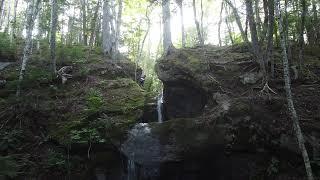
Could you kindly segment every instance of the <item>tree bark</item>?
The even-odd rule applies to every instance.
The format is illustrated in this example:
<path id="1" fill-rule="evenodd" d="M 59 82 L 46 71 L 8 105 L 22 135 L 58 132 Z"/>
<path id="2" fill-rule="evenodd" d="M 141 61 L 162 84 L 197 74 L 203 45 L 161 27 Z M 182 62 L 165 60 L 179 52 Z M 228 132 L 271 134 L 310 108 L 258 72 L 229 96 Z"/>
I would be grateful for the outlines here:
<path id="1" fill-rule="evenodd" d="M 81 0 L 81 5 L 82 21 L 82 26 L 83 40 L 83 44 L 86 46 L 88 44 L 87 39 L 88 39 L 87 30 L 87 13 L 86 4 L 87 4 L 86 0 Z"/>
<path id="2" fill-rule="evenodd" d="M 245 43 L 249 43 L 248 38 L 245 33 L 242 26 L 241 19 L 239 15 L 236 7 L 232 4 L 230 0 L 225 0 L 225 1 L 231 8 L 235 17 L 236 22 L 241 33 L 242 38 Z"/>
<path id="3" fill-rule="evenodd" d="M 300 74 L 302 74 L 303 64 L 303 59 L 304 43 L 304 34 L 305 22 L 305 18 L 307 11 L 306 0 L 301 0 L 301 7 L 302 9 L 300 18 L 301 18 L 299 33 L 299 66 Z"/>
<path id="4" fill-rule="evenodd" d="M 162 15 L 163 27 L 163 49 L 165 54 L 169 54 L 168 53 L 173 47 L 171 36 L 171 28 L 170 21 L 171 23 L 170 16 L 170 0 L 162 0 L 162 9 L 163 17 Z"/>
<path id="5" fill-rule="evenodd" d="M 103 15 L 102 28 L 103 46 L 103 50 L 105 55 L 111 55 L 112 41 L 111 37 L 110 24 L 110 11 L 109 0 L 104 0 L 103 9 Z"/>
<path id="6" fill-rule="evenodd" d="M 222 46 L 221 33 L 221 29 L 222 19 L 222 15 L 224 4 L 224 3 L 222 0 L 220 14 L 219 18 L 218 27 L 218 32 L 219 46 L 221 47 Z"/>
<path id="7" fill-rule="evenodd" d="M 204 45 L 204 43 L 201 31 L 200 25 L 197 19 L 196 3 L 195 0 L 193 0 L 193 4 L 191 5 L 193 5 L 193 9 L 194 19 L 197 31 L 198 39 L 199 42 L 202 47 Z"/>
<path id="8" fill-rule="evenodd" d="M 0 19 L 0 28 L 1 30 L 2 22 L 2 21 L 4 17 L 3 18 L 4 12 L 3 14 L 4 8 L 4 0 L 1 0 L 0 3 L 0 16 L 1 14 Z"/>
<path id="9" fill-rule="evenodd" d="M 112 59 L 118 59 L 119 49 L 118 51 L 119 47 L 119 42 L 121 31 L 121 27 L 122 17 L 123 1 L 124 0 L 118 0 L 118 12 L 116 22 L 116 26 L 115 43 L 115 47 L 114 58 Z"/>
<path id="10" fill-rule="evenodd" d="M 268 19 L 269 23 L 268 24 L 268 34 L 267 51 L 266 60 L 267 64 L 270 60 L 271 64 L 271 77 L 274 78 L 275 74 L 274 70 L 275 68 L 274 60 L 273 55 L 273 42 L 274 24 L 275 24 L 274 19 L 274 0 L 269 0 L 268 3 L 268 10 L 269 8 Z"/>
<path id="11" fill-rule="evenodd" d="M 32 32 L 34 27 L 34 23 L 38 13 L 39 7 L 41 0 L 31 0 L 29 3 L 27 10 L 26 33 L 26 41 L 23 53 L 23 55 L 21 67 L 19 75 L 19 83 L 18 81 L 16 96 L 20 96 L 21 92 L 21 84 L 24 78 L 25 73 L 27 64 L 29 59 L 30 54 L 31 56 L 32 42 Z"/>
<path id="12" fill-rule="evenodd" d="M 17 14 L 17 10 L 18 0 L 15 0 L 14 3 L 13 19 L 12 24 L 10 39 L 11 43 L 12 43 L 14 38 L 16 38 L 16 29 L 17 23 L 15 22 L 17 22 L 16 18 Z"/>
<path id="13" fill-rule="evenodd" d="M 283 71 L 285 83 L 285 89 L 287 98 L 288 108 L 291 118 L 293 122 L 294 131 L 298 141 L 299 146 L 305 165 L 306 171 L 308 178 L 308 180 L 314 180 L 313 175 L 308 155 L 306 148 L 304 144 L 304 137 L 301 130 L 297 113 L 295 109 L 291 90 L 291 85 L 290 78 L 289 67 L 286 48 L 286 44 L 284 36 L 285 36 L 284 30 L 282 26 L 283 22 L 283 17 L 281 12 L 280 14 L 280 4 L 279 0 L 276 0 L 276 11 L 279 23 L 279 26 L 278 26 L 281 38 L 281 42 L 283 61 Z"/>
<path id="14" fill-rule="evenodd" d="M 93 45 L 96 29 L 95 30 L 97 22 L 97 21 L 99 9 L 100 9 L 100 0 L 98 0 L 97 4 L 95 8 L 93 18 L 92 18 L 90 30 L 91 30 L 89 41 L 89 46 L 92 47 L 93 47 Z"/>
<path id="15" fill-rule="evenodd" d="M 52 76 L 55 77 L 56 73 L 56 37 L 57 23 L 58 17 L 57 4 L 57 0 L 51 0 L 51 16 L 50 37 L 50 46 L 51 64 Z"/>
<path id="16" fill-rule="evenodd" d="M 261 52 L 261 48 L 259 44 L 257 33 L 256 24 L 254 17 L 252 4 L 252 0 L 247 0 L 245 1 L 247 14 L 248 16 L 249 24 L 251 35 L 252 46 L 254 55 L 255 55 L 256 60 L 259 64 L 260 65 L 260 69 L 265 77 L 267 77 L 266 71 L 265 64 L 262 53 Z"/>
<path id="17" fill-rule="evenodd" d="M 185 32 L 184 21 L 184 17 L 183 4 L 183 0 L 176 0 L 177 5 L 179 6 L 180 12 L 181 29 L 181 35 L 182 47 L 185 48 L 186 46 L 186 41 Z"/>

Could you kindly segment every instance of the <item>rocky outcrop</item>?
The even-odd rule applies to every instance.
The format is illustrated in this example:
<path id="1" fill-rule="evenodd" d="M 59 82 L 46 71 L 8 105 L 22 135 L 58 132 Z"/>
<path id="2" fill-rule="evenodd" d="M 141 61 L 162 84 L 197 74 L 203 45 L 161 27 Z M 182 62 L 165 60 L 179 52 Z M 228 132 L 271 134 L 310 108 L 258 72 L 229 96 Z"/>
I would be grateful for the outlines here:
<path id="1" fill-rule="evenodd" d="M 181 165 L 185 169 L 191 169 L 199 173 L 209 165 L 210 169 L 199 177 L 184 177 L 188 179 L 206 179 L 214 177 L 224 179 L 246 179 L 263 177 L 281 177 L 282 173 L 287 177 L 299 177 L 304 176 L 304 170 L 301 166 L 302 160 L 292 130 L 291 121 L 287 114 L 286 100 L 281 81 L 281 71 L 276 71 L 279 81 L 270 81 L 269 85 L 276 93 L 264 91 L 257 63 L 253 61 L 252 56 L 245 48 L 233 47 L 221 48 L 207 46 L 200 48 L 175 50 L 158 61 L 156 68 L 157 73 L 164 86 L 164 110 L 168 121 L 161 123 L 138 124 L 129 132 L 128 137 L 121 146 L 121 151 L 130 159 L 142 166 L 149 164 L 167 165 L 174 162 Z M 316 135 L 319 130 L 314 122 L 312 126 L 302 122 L 302 126 L 304 130 L 310 152 L 315 151 L 313 144 L 317 141 Z M 314 98 L 312 102 L 303 96 L 297 96 L 296 103 L 298 111 L 302 101 L 313 107 L 312 103 L 320 99 L 315 87 L 320 87 L 316 84 L 308 92 Z M 294 89 L 295 92 L 306 92 L 307 90 L 297 85 Z M 311 117 L 314 113 L 301 113 L 302 118 Z M 231 174 L 238 174 L 234 178 L 227 170 L 232 164 Z M 280 67 L 277 51 L 274 57 Z M 206 176 L 208 172 L 217 173 L 210 176 Z M 175 179 L 168 175 L 167 179 Z M 314 117 L 313 122 L 318 119 Z"/>

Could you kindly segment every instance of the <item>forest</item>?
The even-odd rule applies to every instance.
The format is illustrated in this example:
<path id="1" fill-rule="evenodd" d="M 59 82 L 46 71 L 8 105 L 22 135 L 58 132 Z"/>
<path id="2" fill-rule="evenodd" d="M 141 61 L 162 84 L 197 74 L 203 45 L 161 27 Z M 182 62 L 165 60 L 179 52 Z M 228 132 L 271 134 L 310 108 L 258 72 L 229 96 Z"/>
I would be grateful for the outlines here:
<path id="1" fill-rule="evenodd" d="M 320 178 L 320 0 L 0 0 L 0 179 L 61 180 L 81 179 L 86 180 L 247 180 L 315 180 Z"/>

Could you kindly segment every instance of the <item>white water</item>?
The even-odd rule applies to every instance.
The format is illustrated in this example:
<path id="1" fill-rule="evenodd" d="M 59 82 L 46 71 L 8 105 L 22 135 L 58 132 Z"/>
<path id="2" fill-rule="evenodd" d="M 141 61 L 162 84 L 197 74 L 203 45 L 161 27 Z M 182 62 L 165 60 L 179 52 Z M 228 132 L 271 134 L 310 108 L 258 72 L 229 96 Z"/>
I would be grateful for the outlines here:
<path id="1" fill-rule="evenodd" d="M 162 110 L 163 104 L 163 92 L 160 92 L 162 93 L 158 96 L 157 103 L 157 110 L 158 118 L 158 122 L 161 123 L 163 122 Z"/>
<path id="2" fill-rule="evenodd" d="M 127 180 L 136 180 L 136 171 L 135 162 L 133 160 L 129 159 L 128 158 L 127 167 L 127 174 L 128 172 L 127 176 Z"/>

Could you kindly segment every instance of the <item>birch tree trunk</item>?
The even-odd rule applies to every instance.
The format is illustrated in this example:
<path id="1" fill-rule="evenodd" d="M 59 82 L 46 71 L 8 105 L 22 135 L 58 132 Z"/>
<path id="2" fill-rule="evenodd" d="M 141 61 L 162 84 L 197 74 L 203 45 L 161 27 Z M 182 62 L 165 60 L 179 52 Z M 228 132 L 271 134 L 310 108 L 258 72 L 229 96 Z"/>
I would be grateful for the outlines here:
<path id="1" fill-rule="evenodd" d="M 195 22 L 198 38 L 198 40 L 201 46 L 205 45 L 204 44 L 204 43 L 201 31 L 200 25 L 197 19 L 196 3 L 195 0 L 193 0 L 192 6 L 193 6 L 194 22 Z"/>
<path id="2" fill-rule="evenodd" d="M 260 69 L 265 77 L 266 77 L 266 70 L 264 61 L 263 56 L 261 52 L 261 48 L 259 44 L 257 33 L 256 24 L 254 17 L 252 4 L 252 0 L 247 0 L 245 1 L 247 14 L 248 16 L 249 24 L 251 35 L 252 46 L 254 55 L 255 55 L 256 60 L 259 64 L 260 65 Z"/>
<path id="3" fill-rule="evenodd" d="M 231 8 L 233 12 L 236 22 L 241 33 L 242 38 L 245 43 L 249 43 L 248 38 L 246 34 L 243 29 L 240 16 L 239 15 L 237 9 L 232 3 L 230 0 L 225 0 L 225 1 Z"/>
<path id="4" fill-rule="evenodd" d="M 10 0 L 9 2 L 6 3 L 8 3 L 8 7 L 7 18 L 6 23 L 7 23 L 5 27 L 5 31 L 3 32 L 8 33 L 10 28 L 10 24 L 11 10 L 11 6 L 12 4 Z"/>
<path id="5" fill-rule="evenodd" d="M 31 56 L 32 42 L 32 34 L 34 26 L 34 23 L 38 13 L 39 9 L 39 5 L 41 0 L 30 0 L 29 3 L 27 10 L 26 32 L 26 41 L 23 53 L 23 55 L 20 73 L 19 74 L 19 83 L 18 81 L 16 96 L 20 96 L 21 92 L 21 84 L 24 78 L 25 73 L 27 64 L 29 59 L 30 54 Z"/>
<path id="6" fill-rule="evenodd" d="M 56 38 L 57 22 L 58 18 L 57 5 L 57 0 L 51 0 L 51 15 L 50 36 L 50 47 L 51 63 L 52 77 L 55 77 L 56 73 Z"/>
<path id="7" fill-rule="evenodd" d="M 219 18 L 218 27 L 218 32 L 219 46 L 221 47 L 222 46 L 221 33 L 221 29 L 222 19 L 222 15 L 224 4 L 224 3 L 222 0 L 220 14 Z"/>
<path id="8" fill-rule="evenodd" d="M 170 0 L 162 0 L 162 11 L 163 17 L 162 15 L 163 27 L 163 49 L 165 54 L 169 54 L 168 53 L 173 47 L 171 36 L 171 31 L 170 8 Z"/>
<path id="9" fill-rule="evenodd" d="M 288 108 L 291 118 L 293 122 L 294 131 L 297 138 L 300 150 L 301 151 L 305 166 L 307 175 L 308 176 L 308 180 L 314 180 L 313 175 L 308 155 L 306 148 L 304 144 L 304 137 L 301 130 L 297 113 L 294 106 L 292 94 L 291 89 L 290 75 L 289 71 L 289 67 L 286 48 L 285 33 L 283 27 L 283 19 L 282 12 L 280 12 L 280 4 L 279 0 L 276 0 L 276 13 L 278 18 L 279 23 L 278 27 L 279 29 L 281 42 L 283 61 L 283 69 L 285 84 L 285 89 L 287 98 Z"/>

